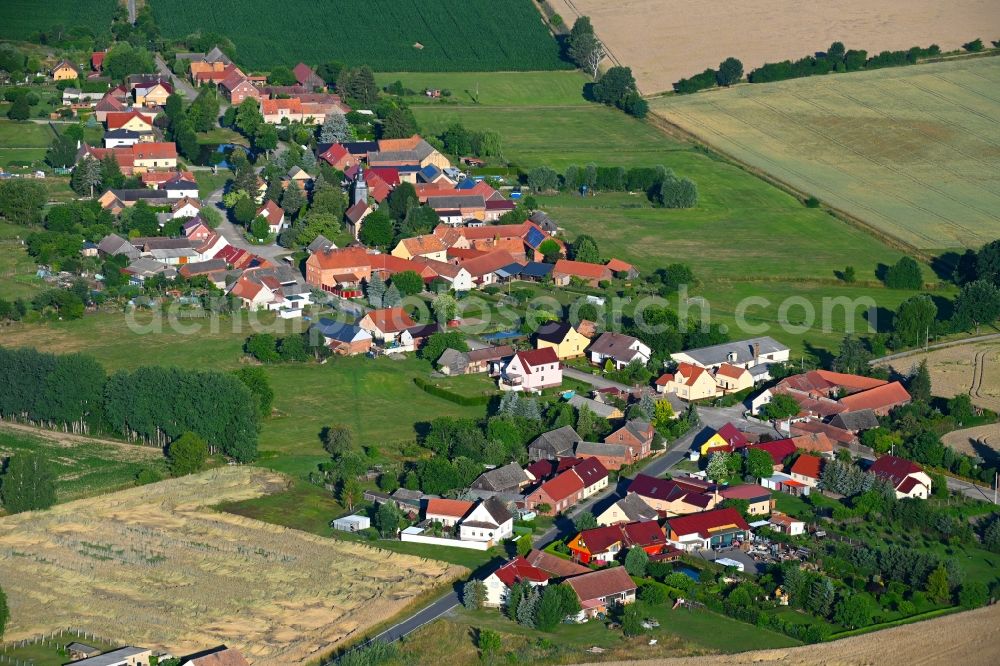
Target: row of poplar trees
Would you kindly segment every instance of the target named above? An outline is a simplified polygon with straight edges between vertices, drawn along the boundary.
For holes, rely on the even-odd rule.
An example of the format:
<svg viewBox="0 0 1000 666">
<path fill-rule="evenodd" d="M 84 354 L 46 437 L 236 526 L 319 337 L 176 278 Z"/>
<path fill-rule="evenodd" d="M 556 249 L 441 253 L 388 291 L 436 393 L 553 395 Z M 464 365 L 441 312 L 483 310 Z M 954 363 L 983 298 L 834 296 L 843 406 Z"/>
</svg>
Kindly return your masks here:
<svg viewBox="0 0 1000 666">
<path fill-rule="evenodd" d="M 104 432 L 116 434 L 136 443 L 163 447 L 187 431 L 196 433 L 208 442 L 212 453 L 219 452 L 240 462 L 251 462 L 256 456 L 260 417 L 255 398 L 245 384 L 233 375 L 155 366 L 117 372 L 109 376 L 95 358 L 81 354 L 55 355 L 28 349 L 0 349 L 0 418 L 81 434 Z"/>
</svg>

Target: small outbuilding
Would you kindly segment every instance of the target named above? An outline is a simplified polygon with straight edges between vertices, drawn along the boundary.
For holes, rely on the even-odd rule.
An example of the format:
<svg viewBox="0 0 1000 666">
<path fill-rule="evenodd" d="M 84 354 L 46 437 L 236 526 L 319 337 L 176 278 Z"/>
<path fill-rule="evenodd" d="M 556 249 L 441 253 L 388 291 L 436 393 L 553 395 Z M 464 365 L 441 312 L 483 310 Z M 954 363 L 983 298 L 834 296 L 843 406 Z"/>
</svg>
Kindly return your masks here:
<svg viewBox="0 0 1000 666">
<path fill-rule="evenodd" d="M 349 532 L 356 532 L 370 528 L 371 524 L 369 517 L 357 515 L 351 515 L 336 519 L 332 523 L 333 528 L 337 530 Z"/>
</svg>

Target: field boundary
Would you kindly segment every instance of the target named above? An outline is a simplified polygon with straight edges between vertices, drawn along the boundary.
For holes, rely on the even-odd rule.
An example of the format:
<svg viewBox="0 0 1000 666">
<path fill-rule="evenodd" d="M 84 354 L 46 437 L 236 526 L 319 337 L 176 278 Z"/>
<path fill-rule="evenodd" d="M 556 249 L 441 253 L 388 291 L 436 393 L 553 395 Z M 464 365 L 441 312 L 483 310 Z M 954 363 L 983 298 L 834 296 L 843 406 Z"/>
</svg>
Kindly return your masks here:
<svg viewBox="0 0 1000 666">
<path fill-rule="evenodd" d="M 702 137 L 673 123 L 655 112 L 651 112 L 645 119 L 653 126 L 671 138 L 686 140 L 715 158 L 727 162 L 760 179 L 794 197 L 804 205 L 806 200 L 814 195 L 799 189 L 770 172 L 753 166 L 711 143 Z M 835 218 L 872 236 L 889 247 L 910 255 L 927 263 L 931 261 L 933 256 L 902 240 L 878 229 L 862 219 L 833 206 L 821 201 L 820 209 L 826 212 Z"/>
<path fill-rule="evenodd" d="M 939 349 L 968 344 L 972 344 L 1000 339 L 1000 333 L 990 334 L 937 343 L 924 348 L 913 349 L 877 358 L 870 361 L 872 365 L 895 360 L 922 353 Z"/>
</svg>

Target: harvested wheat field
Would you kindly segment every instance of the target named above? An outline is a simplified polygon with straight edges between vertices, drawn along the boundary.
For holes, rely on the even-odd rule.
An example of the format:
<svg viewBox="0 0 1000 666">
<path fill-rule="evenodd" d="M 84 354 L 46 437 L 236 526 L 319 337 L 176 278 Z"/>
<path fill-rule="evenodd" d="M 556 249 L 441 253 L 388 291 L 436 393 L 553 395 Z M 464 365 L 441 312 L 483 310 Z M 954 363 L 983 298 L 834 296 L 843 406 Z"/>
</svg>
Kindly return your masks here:
<svg viewBox="0 0 1000 666">
<path fill-rule="evenodd" d="M 930 0 L 886 0 L 876 3 L 859 0 L 844 0 L 834 3 L 812 3 L 805 12 L 800 3 L 789 0 L 748 0 L 738 3 L 697 0 L 549 0 L 549 4 L 570 24 L 580 15 L 590 16 L 597 33 L 620 64 L 631 66 L 643 95 L 666 91 L 679 79 L 716 67 L 725 57 L 739 57 L 747 71 L 768 62 L 795 59 L 826 49 L 833 41 L 843 41 L 848 48 L 864 49 L 871 53 L 937 44 L 944 50 L 955 49 L 979 36 L 986 42 L 1000 35 L 1000 6 L 993 0 L 955 0 L 947 4 Z"/>
<path fill-rule="evenodd" d="M 860 220 L 872 228 L 916 248 L 928 250 L 975 248 L 1000 237 L 1000 140 L 1000 57 L 985 57 L 747 85 L 695 94 L 660 97 L 651 103 L 652 111 L 737 159 Z"/>
<path fill-rule="evenodd" d="M 993 450 L 996 454 L 1000 454 L 1000 424 L 994 423 L 950 432 L 941 437 L 943 443 L 958 452 L 974 456 L 983 456 L 984 451 L 976 449 L 975 443 L 983 444 Z"/>
<path fill-rule="evenodd" d="M 1000 604 L 988 607 L 822 644 L 782 649 L 763 650 L 727 655 L 620 662 L 602 662 L 603 666 L 703 666 L 753 664 L 779 664 L 785 666 L 818 666 L 897 665 L 902 663 L 916 665 L 959 664 L 966 666 L 992 666 L 1000 661 Z"/>
<path fill-rule="evenodd" d="M 931 377 L 933 395 L 950 398 L 960 393 L 969 393 L 975 405 L 995 411 L 1000 411 L 1000 341 L 994 340 L 984 342 L 964 344 L 908 356 L 885 363 L 903 375 L 911 373 L 923 360 L 927 361 Z"/>
<path fill-rule="evenodd" d="M 331 540 L 209 509 L 208 505 L 256 497 L 286 488 L 287 477 L 254 467 L 231 467 L 57 506 L 45 512 L 21 514 L 0 519 L 0 583 L 6 593 L 12 616 L 5 638 L 15 640 L 67 627 L 83 629 L 122 643 L 148 645 L 181 654 L 225 643 L 242 649 L 256 666 L 301 663 L 323 655 L 340 642 L 392 617 L 421 594 L 464 573 L 460 567 L 379 550 L 365 545 Z"/>
</svg>

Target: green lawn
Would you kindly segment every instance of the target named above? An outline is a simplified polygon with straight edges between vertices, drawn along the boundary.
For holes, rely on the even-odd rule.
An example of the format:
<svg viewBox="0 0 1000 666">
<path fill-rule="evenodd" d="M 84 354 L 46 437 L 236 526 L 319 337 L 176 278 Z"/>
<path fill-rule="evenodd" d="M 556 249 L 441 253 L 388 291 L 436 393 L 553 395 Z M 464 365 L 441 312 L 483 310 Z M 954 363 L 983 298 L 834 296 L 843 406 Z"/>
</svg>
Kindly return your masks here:
<svg viewBox="0 0 1000 666">
<path fill-rule="evenodd" d="M 35 277 L 37 267 L 34 261 L 28 254 L 22 241 L 33 230 L 20 226 L 0 221 L 0 298 L 8 299 L 23 298 L 29 298 L 45 285 L 41 280 Z"/>
<path fill-rule="evenodd" d="M 49 125 L 26 121 L 19 122 L 9 120 L 4 117 L 0 119 L 0 166 L 5 168 L 18 164 L 27 164 L 43 160 L 54 135 Z M 40 94 L 45 97 L 45 93 Z"/>
<path fill-rule="evenodd" d="M 414 441 L 416 424 L 441 416 L 483 417 L 486 407 L 464 407 L 423 392 L 412 383 L 415 376 L 429 377 L 431 363 L 410 356 L 402 359 L 355 357 L 330 359 L 326 364 L 304 363 L 265 366 L 275 393 L 275 414 L 264 422 L 259 446 L 262 451 L 275 451 L 285 455 L 322 455 L 318 434 L 324 426 L 344 422 L 352 428 L 358 443 L 377 446 L 384 454 L 393 455 L 402 443 Z M 7 346 L 36 346 L 55 353 L 82 351 L 97 357 L 109 371 L 154 363 L 199 369 L 233 370 L 241 366 L 243 343 L 251 331 L 246 312 L 234 319 L 221 318 L 214 333 L 206 320 L 191 324 L 200 328 L 187 332 L 172 330 L 165 316 L 160 325 L 150 312 L 135 316 L 135 322 L 149 330 L 131 329 L 126 314 L 91 314 L 80 320 L 27 325 L 19 324 L 6 328 L 0 342 Z M 274 321 L 272 315 L 256 316 L 267 327 Z M 277 329 L 279 336 L 294 329 Z"/>
<path fill-rule="evenodd" d="M 555 71 L 551 72 L 396 72 L 376 73 L 376 81 L 381 88 L 399 80 L 406 87 L 417 94 L 405 97 L 410 104 L 425 104 L 438 106 L 478 104 L 484 106 L 591 106 L 582 95 L 583 85 L 590 80 L 584 74 L 574 71 Z M 449 97 L 431 99 L 422 93 L 427 89 L 448 90 L 453 94 Z"/>
<path fill-rule="evenodd" d="M 571 164 L 584 165 L 591 162 L 609 166 L 650 166 L 667 163 L 666 153 L 684 149 L 686 145 L 668 138 L 648 123 L 634 119 L 610 107 L 588 103 L 583 106 L 569 106 L 560 108 L 503 106 L 455 106 L 449 105 L 415 106 L 413 110 L 424 134 L 438 134 L 457 121 L 472 130 L 497 130 L 502 136 L 504 158 L 526 170 L 541 164 L 561 170 Z"/>
<path fill-rule="evenodd" d="M 194 172 L 196 181 L 198 185 L 199 196 L 203 199 L 218 189 L 223 188 L 232 176 L 231 172 L 227 170 L 220 170 L 219 174 L 214 174 L 210 171 L 199 170 Z"/>
<path fill-rule="evenodd" d="M 122 444 L 118 445 L 96 441 L 75 441 L 64 443 L 57 440 L 58 432 L 48 436 L 33 436 L 16 430 L 0 429 L 0 456 L 5 458 L 19 453 L 31 451 L 40 453 L 52 464 L 57 475 L 57 493 L 59 501 L 66 501 L 113 491 L 134 485 L 136 475 L 143 469 L 153 470 L 166 477 L 167 473 L 164 457 L 159 449 Z"/>
<path fill-rule="evenodd" d="M 34 664 L 32 666 L 61 666 L 69 662 L 69 654 L 65 650 L 65 646 L 73 642 L 80 642 L 103 651 L 107 651 L 119 648 L 121 644 L 106 641 L 102 639 L 79 635 L 75 632 L 64 631 L 51 636 L 47 636 L 45 640 L 21 646 L 7 645 L 3 647 L 2 653 L 7 659 L 6 663 Z"/>
<path fill-rule="evenodd" d="M 228 128 L 216 127 L 209 131 L 197 133 L 198 144 L 217 144 L 232 143 L 242 145 L 248 145 L 247 139 L 234 130 Z"/>
</svg>

